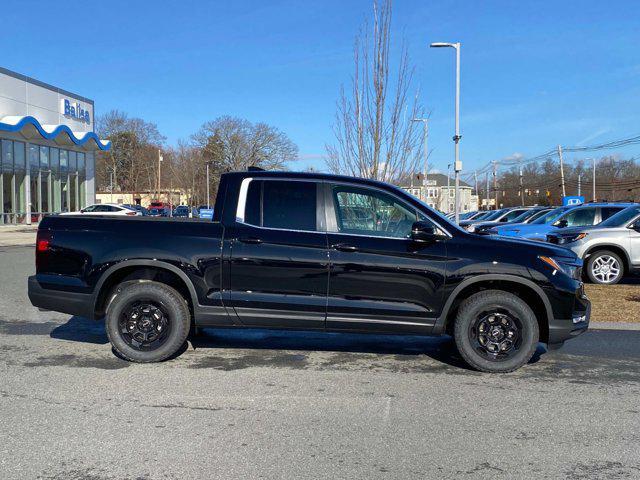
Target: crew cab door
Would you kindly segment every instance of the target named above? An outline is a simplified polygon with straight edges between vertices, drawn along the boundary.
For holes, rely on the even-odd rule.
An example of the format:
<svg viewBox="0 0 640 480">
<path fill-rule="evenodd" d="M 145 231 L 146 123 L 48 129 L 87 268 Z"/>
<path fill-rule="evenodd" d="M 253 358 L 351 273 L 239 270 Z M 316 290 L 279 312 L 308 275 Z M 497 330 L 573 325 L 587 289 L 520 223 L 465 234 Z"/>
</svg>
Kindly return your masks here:
<svg viewBox="0 0 640 480">
<path fill-rule="evenodd" d="M 328 271 L 327 241 L 321 188 L 317 182 L 262 178 L 246 178 L 242 181 L 235 222 L 225 235 L 230 239 L 230 259 L 228 265 L 228 285 L 224 304 L 233 308 L 242 324 L 257 327 L 314 328 L 323 329 L 325 324 Z"/>
<path fill-rule="evenodd" d="M 330 265 L 328 302 L 327 329 L 333 329 L 428 333 L 442 307 L 446 257 L 446 239 L 425 243 L 417 243 L 410 239 L 412 225 L 417 220 L 428 220 L 425 216 L 393 194 L 374 188 L 345 184 L 327 184 L 325 188 Z"/>
</svg>

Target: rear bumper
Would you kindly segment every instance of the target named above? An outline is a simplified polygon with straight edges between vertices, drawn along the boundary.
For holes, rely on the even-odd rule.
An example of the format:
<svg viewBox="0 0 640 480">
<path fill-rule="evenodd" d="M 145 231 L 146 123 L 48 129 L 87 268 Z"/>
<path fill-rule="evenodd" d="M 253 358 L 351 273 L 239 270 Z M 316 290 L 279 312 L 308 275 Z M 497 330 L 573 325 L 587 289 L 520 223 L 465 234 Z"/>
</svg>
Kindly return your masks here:
<svg viewBox="0 0 640 480">
<path fill-rule="evenodd" d="M 591 303 L 586 297 L 580 299 L 580 304 L 575 306 L 584 307 L 577 309 L 574 313 L 572 318 L 568 319 L 555 319 L 549 323 L 549 345 L 560 344 L 569 339 L 577 336 L 587 331 L 589 325 L 591 312 Z"/>
<path fill-rule="evenodd" d="M 34 306 L 41 309 L 54 311 L 87 318 L 94 318 L 93 304 L 93 295 L 91 294 L 45 288 L 39 283 L 36 276 L 30 276 L 28 279 L 28 295 L 29 299 Z"/>
</svg>

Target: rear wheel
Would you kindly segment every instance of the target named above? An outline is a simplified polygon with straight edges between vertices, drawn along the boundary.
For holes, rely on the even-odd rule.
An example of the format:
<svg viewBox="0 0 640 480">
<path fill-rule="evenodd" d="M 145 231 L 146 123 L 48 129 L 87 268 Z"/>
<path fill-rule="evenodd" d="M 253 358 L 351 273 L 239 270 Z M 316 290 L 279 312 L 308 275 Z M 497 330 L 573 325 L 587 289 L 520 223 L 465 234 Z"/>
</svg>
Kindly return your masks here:
<svg viewBox="0 0 640 480">
<path fill-rule="evenodd" d="M 592 283 L 603 284 L 616 284 L 621 280 L 624 274 L 624 264 L 620 256 L 613 252 L 607 250 L 603 250 L 594 253 L 589 256 L 587 263 L 587 276 Z"/>
<path fill-rule="evenodd" d="M 454 335 L 457 347 L 464 360 L 471 366 L 479 371 L 496 373 L 514 371 L 529 361 L 536 350 L 539 338 L 539 327 L 534 313 L 525 302 L 514 294 L 497 290 L 489 290 L 474 294 L 460 304 L 455 322 Z"/>
<path fill-rule="evenodd" d="M 191 321 L 188 305 L 182 296 L 170 286 L 158 282 L 144 281 L 142 282 L 125 282 L 117 287 L 115 296 L 107 308 L 106 317 L 106 329 L 108 337 L 113 347 L 120 356 L 131 361 L 145 363 L 162 361 L 176 353 L 184 343 L 188 335 Z"/>
</svg>

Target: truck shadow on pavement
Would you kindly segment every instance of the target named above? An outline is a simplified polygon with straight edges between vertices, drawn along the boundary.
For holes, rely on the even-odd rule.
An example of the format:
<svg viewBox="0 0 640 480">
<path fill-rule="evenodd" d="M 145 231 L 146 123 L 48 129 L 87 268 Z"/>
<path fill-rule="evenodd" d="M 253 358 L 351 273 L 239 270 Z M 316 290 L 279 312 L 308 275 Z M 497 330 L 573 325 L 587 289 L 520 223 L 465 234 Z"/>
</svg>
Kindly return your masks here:
<svg viewBox="0 0 640 480">
<path fill-rule="evenodd" d="M 292 331 L 282 330 L 205 328 L 189 338 L 190 347 L 202 354 L 195 355 L 183 354 L 190 348 L 187 343 L 171 358 L 191 368 L 234 370 L 255 367 L 315 368 L 327 369 L 338 368 L 378 368 L 384 370 L 437 371 L 441 368 L 454 372 L 464 373 L 470 370 L 459 355 L 450 336 L 428 337 L 418 336 Z M 546 347 L 541 343 L 529 364 L 538 364 L 532 374 L 541 368 L 551 374 L 574 375 L 577 369 L 588 377 L 612 376 L 618 369 L 626 380 L 640 378 L 638 374 L 629 374 L 640 366 L 640 331 L 614 330 L 591 330 L 585 334 L 568 342 L 561 350 L 547 353 Z M 50 338 L 99 345 L 109 344 L 103 322 L 75 316 L 49 330 Z M 21 331 L 20 334 L 32 334 L 36 332 Z"/>
</svg>

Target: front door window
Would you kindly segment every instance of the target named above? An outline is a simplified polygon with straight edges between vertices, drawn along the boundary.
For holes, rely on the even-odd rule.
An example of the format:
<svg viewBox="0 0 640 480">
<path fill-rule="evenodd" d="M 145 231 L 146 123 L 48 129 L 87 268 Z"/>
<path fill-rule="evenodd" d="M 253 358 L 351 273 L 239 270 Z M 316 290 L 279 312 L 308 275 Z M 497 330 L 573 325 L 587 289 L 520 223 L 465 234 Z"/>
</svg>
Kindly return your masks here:
<svg viewBox="0 0 640 480">
<path fill-rule="evenodd" d="M 416 211 L 401 204 L 391 196 L 381 192 L 355 187 L 336 185 L 333 189 L 334 202 L 336 217 L 337 231 L 341 233 L 374 236 L 398 238 L 409 238 L 413 223 L 418 219 Z"/>
</svg>

